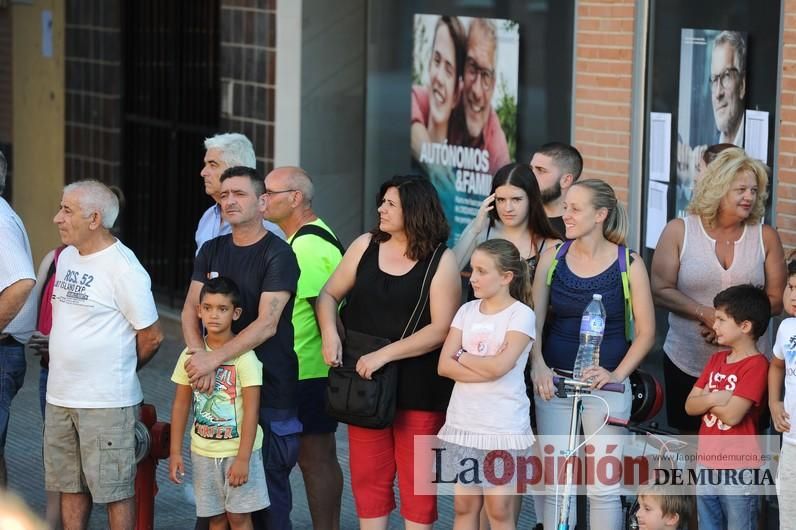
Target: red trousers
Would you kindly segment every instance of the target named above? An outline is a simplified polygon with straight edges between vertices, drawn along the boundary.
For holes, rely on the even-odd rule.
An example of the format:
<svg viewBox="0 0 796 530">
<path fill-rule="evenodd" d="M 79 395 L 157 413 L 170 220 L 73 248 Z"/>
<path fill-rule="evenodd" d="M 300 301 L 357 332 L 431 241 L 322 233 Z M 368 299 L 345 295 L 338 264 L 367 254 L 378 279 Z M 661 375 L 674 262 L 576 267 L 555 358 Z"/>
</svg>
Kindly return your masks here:
<svg viewBox="0 0 796 530">
<path fill-rule="evenodd" d="M 436 495 L 414 495 L 414 435 L 436 435 L 444 423 L 445 413 L 413 410 L 397 410 L 393 425 L 384 429 L 368 429 L 349 425 L 350 474 L 357 513 L 359 518 L 376 518 L 388 515 L 396 506 L 393 487 L 397 470 L 402 516 L 409 521 L 422 524 L 430 524 L 437 520 Z"/>
</svg>

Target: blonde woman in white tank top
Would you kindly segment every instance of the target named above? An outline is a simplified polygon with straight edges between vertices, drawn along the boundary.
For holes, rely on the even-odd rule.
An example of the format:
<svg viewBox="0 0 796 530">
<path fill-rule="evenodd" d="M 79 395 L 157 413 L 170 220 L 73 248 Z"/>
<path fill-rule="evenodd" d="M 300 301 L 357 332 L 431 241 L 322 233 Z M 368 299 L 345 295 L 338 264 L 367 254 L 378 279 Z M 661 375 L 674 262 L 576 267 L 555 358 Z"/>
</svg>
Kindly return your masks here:
<svg viewBox="0 0 796 530">
<path fill-rule="evenodd" d="M 720 349 L 712 329 L 714 320 L 713 297 L 722 290 L 733 285 L 748 283 L 763 286 L 770 300 L 773 314 L 782 312 L 782 299 L 786 276 L 783 248 L 776 230 L 762 223 L 767 195 L 768 176 L 765 168 L 759 161 L 749 158 L 741 148 L 730 148 L 722 152 L 707 167 L 696 188 L 685 219 L 674 219 L 668 223 L 661 236 L 654 254 L 651 271 L 652 292 L 656 306 L 669 311 L 669 327 L 663 349 L 665 353 L 666 400 L 669 425 L 684 431 L 695 431 L 699 424 L 684 414 L 685 398 L 699 375 L 710 356 Z M 757 343 L 763 354 L 770 355 L 766 341 Z"/>
</svg>

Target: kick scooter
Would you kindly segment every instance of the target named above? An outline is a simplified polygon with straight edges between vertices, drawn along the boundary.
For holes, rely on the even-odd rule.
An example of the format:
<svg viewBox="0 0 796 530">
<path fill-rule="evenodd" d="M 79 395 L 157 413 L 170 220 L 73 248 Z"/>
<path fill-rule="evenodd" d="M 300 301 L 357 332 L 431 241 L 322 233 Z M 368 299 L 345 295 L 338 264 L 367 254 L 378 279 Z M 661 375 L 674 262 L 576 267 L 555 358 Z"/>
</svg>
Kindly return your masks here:
<svg viewBox="0 0 796 530">
<path fill-rule="evenodd" d="M 565 478 L 564 491 L 558 517 L 557 530 L 570 530 L 569 517 L 572 495 L 574 469 L 574 456 L 577 449 L 577 437 L 580 431 L 582 408 L 582 397 L 592 391 L 590 383 L 573 379 L 555 376 L 553 380 L 556 387 L 556 396 L 560 398 L 573 398 L 567 450 L 565 456 Z M 626 389 L 622 383 L 607 383 L 600 390 L 622 393 Z"/>
</svg>

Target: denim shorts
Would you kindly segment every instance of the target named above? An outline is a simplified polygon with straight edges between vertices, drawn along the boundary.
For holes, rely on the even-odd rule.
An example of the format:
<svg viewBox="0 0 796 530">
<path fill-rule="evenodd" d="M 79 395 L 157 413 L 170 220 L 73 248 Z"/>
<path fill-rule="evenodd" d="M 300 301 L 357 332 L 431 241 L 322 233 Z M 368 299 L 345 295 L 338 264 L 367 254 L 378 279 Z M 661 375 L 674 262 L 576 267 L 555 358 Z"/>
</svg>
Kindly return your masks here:
<svg viewBox="0 0 796 530">
<path fill-rule="evenodd" d="M 23 384 L 26 371 L 26 362 L 23 344 L 7 337 L 0 345 L 0 457 L 4 456 L 4 451 L 10 415 L 11 402 Z"/>
<path fill-rule="evenodd" d="M 95 503 L 110 503 L 134 497 L 134 482 L 136 470 L 134 425 L 138 414 L 138 406 L 116 408 L 84 409 L 66 408 L 47 403 L 45 417 L 44 448 L 45 490 L 69 493 L 91 493 Z"/>
</svg>

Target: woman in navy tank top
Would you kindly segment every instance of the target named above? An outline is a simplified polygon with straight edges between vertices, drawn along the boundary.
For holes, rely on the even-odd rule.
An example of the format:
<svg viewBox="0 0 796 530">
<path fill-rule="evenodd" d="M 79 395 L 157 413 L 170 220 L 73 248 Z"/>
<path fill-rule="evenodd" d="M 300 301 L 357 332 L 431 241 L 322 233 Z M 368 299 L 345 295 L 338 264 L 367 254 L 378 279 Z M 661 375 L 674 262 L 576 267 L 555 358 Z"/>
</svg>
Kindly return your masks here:
<svg viewBox="0 0 796 530">
<path fill-rule="evenodd" d="M 601 180 L 588 179 L 574 183 L 565 197 L 563 218 L 566 228 L 566 237 L 574 241 L 557 263 L 549 286 L 547 277 L 556 253 L 543 254 L 535 277 L 533 298 L 537 316 L 537 338 L 532 353 L 532 379 L 537 397 L 535 401 L 540 446 L 553 445 L 557 454 L 566 448 L 566 436 L 569 432 L 572 401 L 555 397 L 552 378 L 555 373 L 571 376 L 578 347 L 581 315 L 594 294 L 601 294 L 606 311 L 606 324 L 598 366 L 584 371 L 584 378 L 593 378 L 593 386 L 598 389 L 608 382 L 625 383 L 625 392 L 621 394 L 596 390 L 593 396 L 583 400 L 583 431 L 587 436 L 599 431 L 600 437 L 595 443 L 594 463 L 598 463 L 608 444 L 619 447 L 609 454 L 621 458 L 623 428 L 603 425 L 606 416 L 623 419 L 629 418 L 632 400 L 627 379 L 651 348 L 654 341 L 654 312 L 648 277 L 643 261 L 634 252 L 627 266 L 635 332 L 630 343 L 626 334 L 626 317 L 619 258 L 624 249 L 627 226 L 627 215 L 611 187 Z M 622 529 L 622 514 L 618 484 L 611 486 L 600 484 L 598 472 L 597 484 L 587 486 L 590 503 L 590 524 L 592 528 Z M 556 528 L 556 508 L 562 500 L 555 498 L 555 485 L 545 491 L 544 528 Z M 570 513 L 573 526 L 576 516 L 574 508 Z"/>
</svg>

